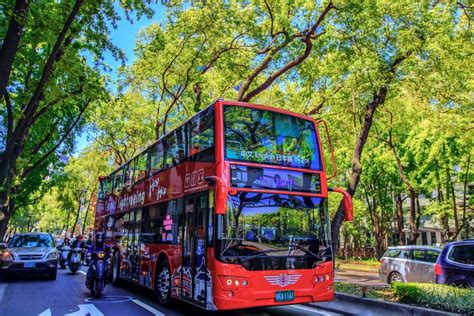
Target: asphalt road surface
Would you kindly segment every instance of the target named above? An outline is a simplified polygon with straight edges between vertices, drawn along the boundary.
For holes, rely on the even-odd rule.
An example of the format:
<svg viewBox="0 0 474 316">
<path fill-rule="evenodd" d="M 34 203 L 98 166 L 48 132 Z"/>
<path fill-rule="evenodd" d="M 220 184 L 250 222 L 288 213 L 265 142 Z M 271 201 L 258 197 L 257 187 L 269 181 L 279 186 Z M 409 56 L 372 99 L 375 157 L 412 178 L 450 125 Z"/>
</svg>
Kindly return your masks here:
<svg viewBox="0 0 474 316">
<path fill-rule="evenodd" d="M 171 309 L 164 308 L 157 304 L 152 292 L 138 287 L 128 283 L 124 283 L 117 287 L 109 284 L 105 287 L 104 297 L 99 299 L 91 298 L 89 292 L 84 285 L 85 277 L 85 268 L 74 275 L 67 270 L 59 270 L 57 280 L 52 281 L 39 277 L 23 277 L 13 279 L 0 283 L 0 316 L 88 316 L 106 316 L 135 315 L 139 316 L 162 315 L 206 315 L 244 316 L 248 315 L 257 316 L 284 315 L 292 316 L 307 315 L 338 315 L 302 305 L 295 305 L 275 307 L 258 308 L 242 310 L 210 313 L 183 302 L 179 302 Z"/>
</svg>

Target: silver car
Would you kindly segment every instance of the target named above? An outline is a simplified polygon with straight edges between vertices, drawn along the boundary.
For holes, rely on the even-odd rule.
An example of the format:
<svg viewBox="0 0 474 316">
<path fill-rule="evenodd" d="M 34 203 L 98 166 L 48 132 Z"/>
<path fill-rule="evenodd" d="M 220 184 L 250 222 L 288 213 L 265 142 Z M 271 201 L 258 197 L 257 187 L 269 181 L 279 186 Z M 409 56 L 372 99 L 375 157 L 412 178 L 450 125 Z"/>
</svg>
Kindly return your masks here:
<svg viewBox="0 0 474 316">
<path fill-rule="evenodd" d="M 48 233 L 21 233 L 13 236 L 5 249 L 1 250 L 0 263 L 0 276 L 4 277 L 17 274 L 46 274 L 50 280 L 55 280 L 57 275 L 58 255 L 58 251 L 52 236 Z"/>
<path fill-rule="evenodd" d="M 388 283 L 397 282 L 415 282 L 426 283 L 430 282 L 435 283 L 436 280 L 434 266 L 438 257 L 441 252 L 441 248 L 426 246 L 405 246 L 389 247 L 386 252 L 380 260 L 381 264 L 379 271 L 379 276 L 380 280 Z"/>
</svg>

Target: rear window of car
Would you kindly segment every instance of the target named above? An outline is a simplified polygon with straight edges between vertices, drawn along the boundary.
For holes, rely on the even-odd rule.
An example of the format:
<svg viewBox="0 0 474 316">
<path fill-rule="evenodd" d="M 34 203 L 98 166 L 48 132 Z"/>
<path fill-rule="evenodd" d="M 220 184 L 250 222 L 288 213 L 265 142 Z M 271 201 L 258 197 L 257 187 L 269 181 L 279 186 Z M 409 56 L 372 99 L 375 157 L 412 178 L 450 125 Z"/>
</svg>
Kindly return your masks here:
<svg viewBox="0 0 474 316">
<path fill-rule="evenodd" d="M 54 247 L 54 242 L 50 235 L 15 235 L 11 240 L 9 244 L 9 247 L 14 247 L 12 248 L 19 247 Z"/>
<path fill-rule="evenodd" d="M 450 260 L 459 263 L 471 265 L 474 265 L 474 245 L 457 245 L 459 246 L 454 246 L 449 253 L 448 258 Z"/>
</svg>

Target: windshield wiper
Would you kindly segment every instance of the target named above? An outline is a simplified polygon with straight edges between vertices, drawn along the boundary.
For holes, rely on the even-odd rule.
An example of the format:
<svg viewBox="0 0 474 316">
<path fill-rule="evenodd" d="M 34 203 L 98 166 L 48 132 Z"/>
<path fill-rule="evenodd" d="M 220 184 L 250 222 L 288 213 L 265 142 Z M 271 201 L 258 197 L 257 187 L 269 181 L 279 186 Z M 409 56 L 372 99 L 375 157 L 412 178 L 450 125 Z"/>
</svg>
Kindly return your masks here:
<svg viewBox="0 0 474 316">
<path fill-rule="evenodd" d="M 286 251 L 282 249 L 272 249 L 270 250 L 266 250 L 254 255 L 246 256 L 223 256 L 223 258 L 236 258 L 248 260 L 260 257 L 266 254 L 274 252 L 277 252 Z"/>
<path fill-rule="evenodd" d="M 303 251 L 308 254 L 312 255 L 313 256 L 318 260 L 322 261 L 323 259 L 322 257 L 305 248 L 304 247 L 297 244 L 290 244 L 289 246 L 290 248 L 293 247 L 297 248 Z M 289 248 L 288 252 L 288 256 L 290 256 L 289 252 L 291 251 Z"/>
</svg>

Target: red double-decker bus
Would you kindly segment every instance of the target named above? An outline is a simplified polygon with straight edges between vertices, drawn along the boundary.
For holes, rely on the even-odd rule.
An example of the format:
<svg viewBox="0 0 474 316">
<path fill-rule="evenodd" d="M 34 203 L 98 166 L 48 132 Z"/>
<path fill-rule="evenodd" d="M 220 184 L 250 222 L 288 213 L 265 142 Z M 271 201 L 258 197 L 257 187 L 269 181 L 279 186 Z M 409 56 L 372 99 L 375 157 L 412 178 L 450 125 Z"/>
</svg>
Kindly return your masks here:
<svg viewBox="0 0 474 316">
<path fill-rule="evenodd" d="M 111 260 L 111 281 L 125 279 L 155 291 L 160 304 L 167 304 L 173 299 L 179 299 L 209 310 L 223 310 L 332 300 L 334 295 L 333 286 L 333 261 L 328 204 L 327 176 L 321 150 L 321 141 L 317 131 L 319 122 L 305 116 L 275 108 L 220 99 L 159 140 L 143 152 L 106 177 L 101 177 L 95 221 L 95 231 L 105 232 L 107 241 L 114 249 Z M 346 219 L 352 220 L 352 201 L 350 195 L 339 189 L 332 189 L 343 194 Z"/>
</svg>

